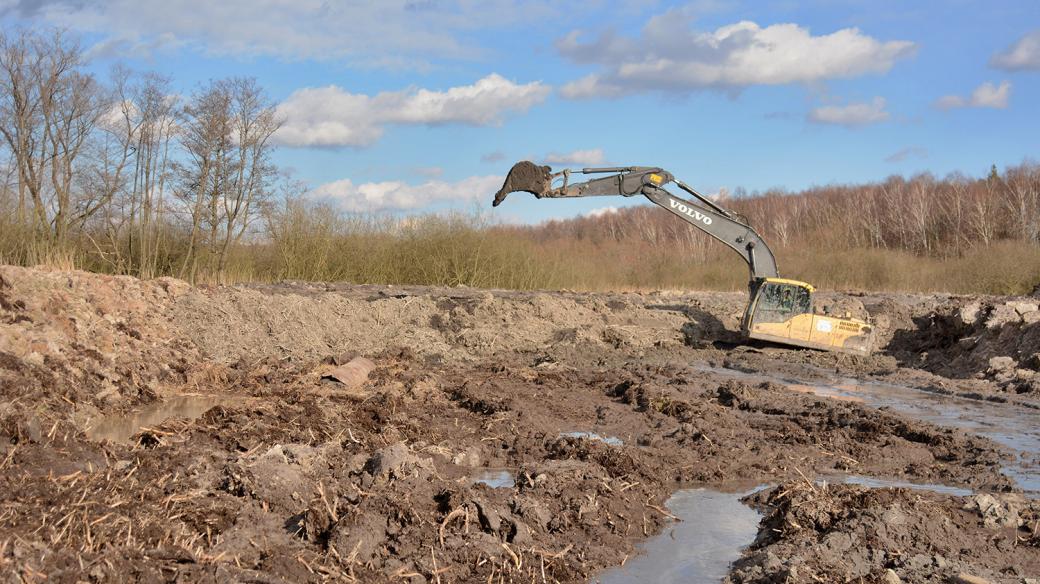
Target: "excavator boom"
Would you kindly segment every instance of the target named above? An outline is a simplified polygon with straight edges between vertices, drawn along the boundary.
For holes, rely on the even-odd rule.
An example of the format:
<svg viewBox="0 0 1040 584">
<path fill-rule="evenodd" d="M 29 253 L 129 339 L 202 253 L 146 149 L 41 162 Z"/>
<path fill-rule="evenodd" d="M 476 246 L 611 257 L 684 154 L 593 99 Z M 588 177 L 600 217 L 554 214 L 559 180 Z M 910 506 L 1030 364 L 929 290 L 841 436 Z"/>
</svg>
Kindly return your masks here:
<svg viewBox="0 0 1040 584">
<path fill-rule="evenodd" d="M 706 233 L 734 250 L 749 266 L 751 281 L 779 276 L 775 259 L 768 246 L 755 230 L 739 217 L 726 210 L 661 168 L 634 166 L 630 167 L 586 168 L 553 173 L 549 167 L 525 161 L 516 164 L 510 171 L 501 189 L 495 195 L 493 206 L 501 204 L 509 193 L 519 191 L 532 193 L 538 198 L 567 198 L 597 196 L 644 196 L 655 204 Z M 664 189 L 665 185 L 673 182 L 682 190 L 694 197 L 693 201 L 683 199 Z M 570 183 L 571 174 L 607 174 L 611 175 L 576 183 Z M 553 182 L 558 179 L 563 180 L 559 186 L 554 187 Z"/>
</svg>

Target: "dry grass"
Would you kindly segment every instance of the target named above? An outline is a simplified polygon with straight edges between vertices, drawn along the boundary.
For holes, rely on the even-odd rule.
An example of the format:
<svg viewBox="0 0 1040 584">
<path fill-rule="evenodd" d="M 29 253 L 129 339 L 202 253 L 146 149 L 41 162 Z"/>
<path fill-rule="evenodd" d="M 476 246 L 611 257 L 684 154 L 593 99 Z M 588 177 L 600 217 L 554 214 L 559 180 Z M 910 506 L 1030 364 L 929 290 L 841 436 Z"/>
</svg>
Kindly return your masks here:
<svg viewBox="0 0 1040 584">
<path fill-rule="evenodd" d="M 698 253 L 683 251 L 670 244 L 651 244 L 641 239 L 597 240 L 569 236 L 544 237 L 539 231 L 498 227 L 481 215 L 431 215 L 399 219 L 345 215 L 329 207 L 293 202 L 269 217 L 264 240 L 233 248 L 222 283 L 295 280 L 458 286 L 518 289 L 628 290 L 676 289 L 745 290 L 748 276 L 746 266 L 732 252 L 715 243 L 697 247 Z M 839 249 L 822 237 L 776 249 L 783 275 L 808 281 L 824 289 L 1013 294 L 1027 294 L 1040 280 L 1040 248 L 1014 240 L 971 247 L 956 257 L 941 258 L 888 249 Z M 30 233 L 5 224 L 0 232 L 0 260 L 9 263 L 120 273 L 119 266 L 104 259 L 115 252 L 104 252 L 87 233 L 63 248 L 36 243 Z M 185 235 L 173 228 L 157 259 L 159 275 L 177 275 L 186 248 Z M 187 276 L 198 283 L 218 283 L 216 275 L 203 269 Z"/>
</svg>

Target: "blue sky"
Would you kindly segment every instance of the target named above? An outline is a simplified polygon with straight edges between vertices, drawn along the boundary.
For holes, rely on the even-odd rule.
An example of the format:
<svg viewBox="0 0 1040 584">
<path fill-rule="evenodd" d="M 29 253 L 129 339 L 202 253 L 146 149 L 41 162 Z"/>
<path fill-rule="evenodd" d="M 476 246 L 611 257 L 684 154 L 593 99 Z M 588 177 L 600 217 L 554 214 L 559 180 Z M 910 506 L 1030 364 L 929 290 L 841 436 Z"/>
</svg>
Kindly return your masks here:
<svg viewBox="0 0 1040 584">
<path fill-rule="evenodd" d="M 660 165 L 706 193 L 743 187 L 749 191 L 877 180 L 892 174 L 963 172 L 973 176 L 1034 157 L 1040 149 L 1040 3 L 1034 1 L 906 0 L 712 1 L 387 0 L 372 3 L 313 0 L 109 0 L 0 0 L 5 26 L 49 24 L 78 33 L 100 77 L 116 62 L 172 76 L 176 90 L 185 95 L 209 79 L 236 75 L 255 76 L 278 104 L 284 121 L 276 160 L 309 185 L 314 197 L 330 199 L 347 210 L 407 213 L 485 207 L 512 162 L 527 158 L 557 167 L 614 164 Z M 533 222 L 642 201 L 616 199 L 548 201 L 517 194 L 495 213 L 507 221 Z"/>
</svg>

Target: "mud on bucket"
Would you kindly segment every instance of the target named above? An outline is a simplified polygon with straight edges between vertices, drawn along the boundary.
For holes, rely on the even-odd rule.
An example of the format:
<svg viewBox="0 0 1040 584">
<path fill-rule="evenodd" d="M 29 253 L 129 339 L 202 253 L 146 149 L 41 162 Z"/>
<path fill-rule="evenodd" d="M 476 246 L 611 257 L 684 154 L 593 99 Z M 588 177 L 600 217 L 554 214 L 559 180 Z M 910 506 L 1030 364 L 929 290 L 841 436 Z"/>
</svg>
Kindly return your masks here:
<svg viewBox="0 0 1040 584">
<path fill-rule="evenodd" d="M 514 192 L 529 192 L 540 198 L 551 190 L 551 168 L 547 166 L 540 166 L 528 161 L 521 161 L 514 165 L 509 172 L 501 189 L 495 194 L 493 206 L 497 206 L 503 202 L 508 194 Z"/>
</svg>

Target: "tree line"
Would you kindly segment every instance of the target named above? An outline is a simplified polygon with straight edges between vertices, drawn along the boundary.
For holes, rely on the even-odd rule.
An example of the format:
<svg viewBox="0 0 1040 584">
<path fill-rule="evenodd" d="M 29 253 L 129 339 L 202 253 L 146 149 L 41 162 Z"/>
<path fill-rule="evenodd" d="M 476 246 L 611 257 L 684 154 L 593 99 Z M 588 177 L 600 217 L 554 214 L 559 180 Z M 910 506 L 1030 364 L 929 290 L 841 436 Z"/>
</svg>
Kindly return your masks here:
<svg viewBox="0 0 1040 584">
<path fill-rule="evenodd" d="M 879 182 L 855 185 L 831 185 L 794 192 L 775 190 L 749 194 L 738 190 L 736 195 L 721 194 L 717 201 L 746 220 L 775 248 L 900 250 L 931 257 L 957 257 L 972 249 L 988 246 L 999 241 L 1016 241 L 1035 250 L 1040 243 L 1040 165 L 1028 161 L 999 173 L 994 165 L 986 178 L 972 178 L 958 173 L 941 179 L 925 173 L 908 178 L 893 176 Z M 522 230 L 539 241 L 574 239 L 596 241 L 638 240 L 705 259 L 721 248 L 698 230 L 653 207 L 640 206 L 574 219 L 553 221 Z"/>
<path fill-rule="evenodd" d="M 4 261 L 23 263 L 48 262 L 82 248 L 102 270 L 148 277 L 166 273 L 194 279 L 200 270 L 223 276 L 233 247 L 241 244 L 279 188 L 286 184 L 271 158 L 271 137 L 279 126 L 273 103 L 254 79 L 234 77 L 210 81 L 186 97 L 172 92 L 170 79 L 154 73 L 137 73 L 118 66 L 103 80 L 87 71 L 84 52 L 78 42 L 62 31 L 22 30 L 0 33 L 0 134 L 3 143 L 2 252 Z"/>
</svg>

